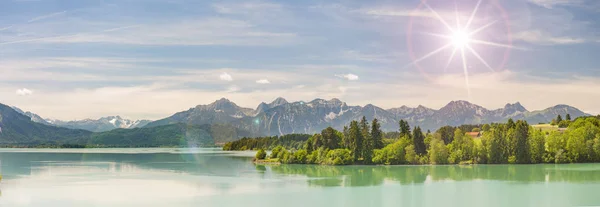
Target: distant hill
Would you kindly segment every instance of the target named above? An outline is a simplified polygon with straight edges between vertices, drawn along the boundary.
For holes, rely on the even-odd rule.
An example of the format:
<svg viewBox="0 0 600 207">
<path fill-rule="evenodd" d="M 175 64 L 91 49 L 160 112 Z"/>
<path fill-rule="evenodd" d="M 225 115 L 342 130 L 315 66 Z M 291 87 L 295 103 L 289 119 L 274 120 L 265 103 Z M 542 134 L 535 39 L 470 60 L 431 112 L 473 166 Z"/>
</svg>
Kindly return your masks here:
<svg viewBox="0 0 600 207">
<path fill-rule="evenodd" d="M 76 130 L 42 124 L 32 121 L 32 118 L 25 115 L 4 104 L 0 104 L 0 144 L 29 144 L 34 145 L 44 143 L 60 144 L 61 143 L 84 143 L 92 133 L 85 130 Z"/>
<path fill-rule="evenodd" d="M 190 147 L 213 146 L 217 143 L 223 143 L 236 140 L 240 137 L 244 137 L 255 136 L 255 134 L 242 130 L 236 128 L 230 125 L 222 124 L 191 125 L 179 123 L 146 128 L 116 129 L 109 131 L 95 133 L 90 131 L 78 129 L 71 129 L 43 124 L 33 121 L 31 117 L 24 115 L 22 111 L 18 111 L 11 107 L 0 104 L 0 145 L 9 146 L 38 146 L 43 145 L 50 146 L 55 145 L 59 146 L 63 144 L 89 146 L 118 147 Z"/>
<path fill-rule="evenodd" d="M 425 130 L 434 130 L 447 125 L 456 126 L 466 124 L 480 124 L 496 122 L 503 122 L 509 119 L 522 119 L 534 124 L 542 122 L 549 122 L 558 115 L 570 114 L 573 118 L 589 115 L 576 108 L 565 105 L 559 105 L 537 111 L 529 111 L 519 103 L 507 104 L 503 108 L 491 110 L 466 101 L 453 101 L 438 110 L 420 106 L 413 108 L 405 106 L 389 109 L 384 109 L 371 104 L 364 106 L 350 106 L 338 99 L 324 100 L 319 98 L 309 102 L 289 102 L 282 98 L 278 98 L 270 103 L 262 103 L 255 109 L 244 108 L 224 98 L 207 105 L 199 105 L 186 111 L 176 113 L 170 117 L 149 123 L 147 127 L 178 123 L 195 124 L 228 124 L 255 134 L 268 135 L 279 135 L 295 133 L 315 133 L 330 126 L 340 130 L 352 120 L 358 120 L 364 116 L 370 120 L 377 118 L 385 131 L 397 131 L 398 123 L 401 119 L 408 121 L 411 126 L 419 125 Z"/>
<path fill-rule="evenodd" d="M 151 122 L 150 120 L 131 120 L 122 118 L 119 116 L 112 116 L 102 117 L 98 119 L 86 119 L 82 120 L 66 121 L 54 119 L 45 119 L 38 115 L 29 111 L 25 112 L 17 107 L 13 106 L 12 108 L 18 112 L 31 118 L 32 121 L 43 124 L 47 125 L 63 127 L 73 129 L 81 129 L 90 131 L 95 132 L 102 132 L 120 128 L 124 129 L 128 129 L 142 127 Z"/>
</svg>

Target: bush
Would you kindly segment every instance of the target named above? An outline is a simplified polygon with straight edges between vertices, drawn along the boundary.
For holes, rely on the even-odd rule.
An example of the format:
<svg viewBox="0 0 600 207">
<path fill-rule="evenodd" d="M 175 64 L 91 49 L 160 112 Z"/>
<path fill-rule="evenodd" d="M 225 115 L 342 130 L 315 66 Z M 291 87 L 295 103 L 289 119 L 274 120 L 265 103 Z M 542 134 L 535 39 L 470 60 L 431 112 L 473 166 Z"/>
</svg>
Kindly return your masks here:
<svg viewBox="0 0 600 207">
<path fill-rule="evenodd" d="M 509 164 L 515 164 L 517 160 L 516 157 L 517 156 L 509 156 L 508 161 Z"/>
<path fill-rule="evenodd" d="M 258 150 L 255 156 L 256 159 L 261 160 L 265 159 L 267 154 L 264 149 L 259 149 L 261 150 Z"/>
<path fill-rule="evenodd" d="M 444 144 L 443 140 L 439 139 L 434 139 L 431 144 L 431 147 L 429 153 L 429 161 L 433 164 L 447 164 L 448 162 L 448 152 L 447 148 Z"/>
<path fill-rule="evenodd" d="M 415 145 L 410 145 L 405 148 L 405 154 L 406 161 L 410 164 L 418 164 L 418 156 L 415 151 L 414 146 Z"/>
<path fill-rule="evenodd" d="M 320 164 L 339 165 L 348 165 L 353 164 L 353 157 L 350 150 L 346 149 L 336 149 L 328 151 L 325 161 Z"/>
<path fill-rule="evenodd" d="M 384 147 L 383 149 L 374 151 L 374 156 L 372 160 L 374 164 L 384 164 L 391 165 L 402 164 L 406 163 L 405 156 L 405 149 L 408 145 L 410 141 L 404 138 Z"/>
<path fill-rule="evenodd" d="M 294 156 L 297 164 L 303 164 L 307 163 L 308 152 L 307 151 L 302 149 L 303 150 L 299 150 L 295 152 L 294 151 Z"/>
<path fill-rule="evenodd" d="M 286 150 L 281 146 L 277 146 L 273 149 L 272 150 L 270 156 L 270 158 L 275 159 L 273 158 L 278 158 L 279 154 L 282 150 Z"/>
</svg>

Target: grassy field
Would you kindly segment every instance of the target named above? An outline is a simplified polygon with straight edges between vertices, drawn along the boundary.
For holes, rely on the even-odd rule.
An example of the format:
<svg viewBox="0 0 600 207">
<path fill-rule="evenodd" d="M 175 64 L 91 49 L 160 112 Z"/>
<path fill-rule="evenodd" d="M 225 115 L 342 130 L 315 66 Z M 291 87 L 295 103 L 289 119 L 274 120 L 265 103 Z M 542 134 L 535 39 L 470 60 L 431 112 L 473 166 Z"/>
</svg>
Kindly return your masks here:
<svg viewBox="0 0 600 207">
<path fill-rule="evenodd" d="M 558 131 L 559 129 L 559 127 L 557 126 L 553 126 L 549 124 L 536 124 L 538 125 L 533 125 L 531 126 L 535 128 L 536 129 L 540 129 L 544 132 Z"/>
</svg>

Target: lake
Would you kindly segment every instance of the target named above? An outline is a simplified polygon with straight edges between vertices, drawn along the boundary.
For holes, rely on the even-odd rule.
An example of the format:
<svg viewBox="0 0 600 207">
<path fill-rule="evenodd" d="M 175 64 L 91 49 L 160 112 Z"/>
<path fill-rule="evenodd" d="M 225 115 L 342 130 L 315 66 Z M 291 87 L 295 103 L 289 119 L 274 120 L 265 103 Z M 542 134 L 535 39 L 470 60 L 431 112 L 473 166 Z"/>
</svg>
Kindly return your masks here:
<svg viewBox="0 0 600 207">
<path fill-rule="evenodd" d="M 534 165 L 427 166 L 325 166 L 303 165 L 257 166 L 250 162 L 254 152 L 224 152 L 218 149 L 0 149 L 0 174 L 4 177 L 0 183 L 0 206 L 224 206 L 289 206 L 328 206 L 478 206 L 600 206 L 600 164 Z"/>
</svg>

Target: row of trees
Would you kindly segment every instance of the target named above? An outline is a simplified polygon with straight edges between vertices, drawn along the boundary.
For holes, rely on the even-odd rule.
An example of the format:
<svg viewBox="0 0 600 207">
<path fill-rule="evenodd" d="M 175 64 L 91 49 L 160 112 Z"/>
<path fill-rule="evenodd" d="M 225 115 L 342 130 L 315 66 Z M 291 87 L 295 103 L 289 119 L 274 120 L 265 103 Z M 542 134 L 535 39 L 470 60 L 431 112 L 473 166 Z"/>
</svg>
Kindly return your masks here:
<svg viewBox="0 0 600 207">
<path fill-rule="evenodd" d="M 227 142 L 223 147 L 223 150 L 230 151 L 258 150 L 261 149 L 272 149 L 278 146 L 282 146 L 291 149 L 299 149 L 305 145 L 306 141 L 312 136 L 307 134 L 289 134 L 281 136 L 269 136 L 265 137 L 251 138 L 245 137 L 239 140 L 231 142 Z"/>
<path fill-rule="evenodd" d="M 570 114 L 566 114 L 565 119 L 564 121 L 562 117 L 560 114 L 556 117 L 558 118 L 553 119 L 551 123 L 550 124 L 554 126 L 557 126 L 561 128 L 565 128 L 568 127 L 572 120 Z"/>
<path fill-rule="evenodd" d="M 286 150 L 285 147 L 280 147 L 271 154 L 271 158 L 276 159 L 284 163 L 329 164 L 473 164 L 511 164 L 600 162 L 600 117 L 579 118 L 570 122 L 568 129 L 546 133 L 529 125 L 526 121 L 519 120 L 515 122 L 511 119 L 504 123 L 499 123 L 480 125 L 472 125 L 468 127 L 443 127 L 433 133 L 423 133 L 420 127 L 411 128 L 406 121 L 400 120 L 398 138 L 394 139 L 391 143 L 384 146 L 383 137 L 379 124 L 376 119 L 369 124 L 364 117 L 361 121 L 354 121 L 341 132 L 332 128 L 328 128 L 308 138 L 301 149 Z M 479 132 L 482 137 L 474 137 L 467 135 L 463 129 Z"/>
</svg>

